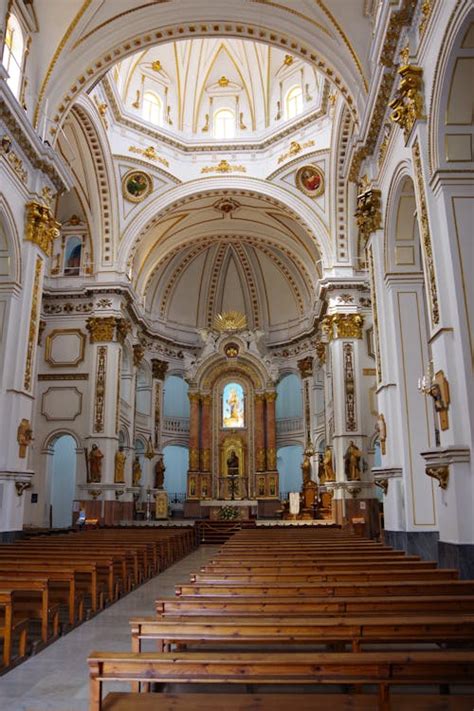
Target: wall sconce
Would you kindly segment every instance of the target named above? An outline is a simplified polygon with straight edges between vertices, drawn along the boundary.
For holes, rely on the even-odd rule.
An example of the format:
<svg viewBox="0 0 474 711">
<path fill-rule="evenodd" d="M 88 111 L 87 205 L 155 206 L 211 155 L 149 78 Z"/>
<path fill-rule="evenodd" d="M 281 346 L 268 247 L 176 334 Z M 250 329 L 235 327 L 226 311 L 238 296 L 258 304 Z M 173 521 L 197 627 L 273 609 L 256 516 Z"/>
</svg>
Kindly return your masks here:
<svg viewBox="0 0 474 711">
<path fill-rule="evenodd" d="M 124 489 L 120 489 L 115 491 L 115 497 L 117 501 L 119 500 L 121 496 L 125 493 L 125 491 Z"/>
<path fill-rule="evenodd" d="M 21 497 L 24 491 L 32 486 L 33 485 L 29 482 L 24 482 L 16 481 L 15 483 L 15 487 L 17 495 Z"/>
<path fill-rule="evenodd" d="M 449 423 L 448 412 L 450 401 L 449 384 L 444 375 L 444 372 L 441 370 L 434 374 L 433 362 L 430 360 L 426 373 L 418 381 L 418 391 L 422 394 L 429 395 L 433 398 L 435 409 L 439 416 L 440 427 L 443 431 L 449 429 Z"/>
<path fill-rule="evenodd" d="M 92 497 L 94 501 L 99 497 L 102 492 L 100 489 L 90 489 L 92 490 L 88 490 L 88 494 Z"/>
<path fill-rule="evenodd" d="M 446 490 L 448 486 L 449 476 L 449 466 L 430 466 L 426 467 L 425 471 L 428 476 L 437 480 L 440 488 Z"/>
</svg>

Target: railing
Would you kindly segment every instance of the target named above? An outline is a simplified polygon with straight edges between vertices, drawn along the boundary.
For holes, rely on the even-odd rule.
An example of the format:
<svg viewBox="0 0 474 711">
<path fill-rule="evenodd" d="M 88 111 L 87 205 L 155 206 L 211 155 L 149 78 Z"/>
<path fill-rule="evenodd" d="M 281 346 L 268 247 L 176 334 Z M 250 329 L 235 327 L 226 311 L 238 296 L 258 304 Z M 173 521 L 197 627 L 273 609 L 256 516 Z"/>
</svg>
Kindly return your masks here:
<svg viewBox="0 0 474 711">
<path fill-rule="evenodd" d="M 285 435 L 289 434 L 298 433 L 303 430 L 303 417 L 291 417 L 289 418 L 276 419 L 276 427 L 277 435 Z"/>
<path fill-rule="evenodd" d="M 177 493 L 168 493 L 168 499 L 170 504 L 173 504 L 184 503 L 186 499 L 186 493 L 184 492 L 179 492 Z"/>
<path fill-rule="evenodd" d="M 167 433 L 184 434 L 188 434 L 190 429 L 189 418 L 183 417 L 165 417 L 163 421 L 163 431 Z"/>
</svg>

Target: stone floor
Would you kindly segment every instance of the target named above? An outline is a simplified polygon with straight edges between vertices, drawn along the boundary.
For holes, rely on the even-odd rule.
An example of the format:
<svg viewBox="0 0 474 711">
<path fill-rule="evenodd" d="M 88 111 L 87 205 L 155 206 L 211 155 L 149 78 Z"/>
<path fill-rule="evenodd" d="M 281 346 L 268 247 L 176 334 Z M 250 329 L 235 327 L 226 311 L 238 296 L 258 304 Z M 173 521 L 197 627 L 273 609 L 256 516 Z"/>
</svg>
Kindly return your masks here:
<svg viewBox="0 0 474 711">
<path fill-rule="evenodd" d="M 175 584 L 189 580 L 189 573 L 197 571 L 214 553 L 219 547 L 208 545 L 199 549 L 114 604 L 88 622 L 83 624 L 19 666 L 0 678 L 0 709 L 11 711 L 88 711 L 88 676 L 87 657 L 92 650 L 128 651 L 130 647 L 130 637 L 129 618 L 138 615 L 150 615 L 154 613 L 154 601 L 157 597 L 173 595 Z M 114 690 L 119 691 L 118 685 L 114 685 Z M 128 690 L 128 685 L 124 685 L 124 690 Z"/>
</svg>

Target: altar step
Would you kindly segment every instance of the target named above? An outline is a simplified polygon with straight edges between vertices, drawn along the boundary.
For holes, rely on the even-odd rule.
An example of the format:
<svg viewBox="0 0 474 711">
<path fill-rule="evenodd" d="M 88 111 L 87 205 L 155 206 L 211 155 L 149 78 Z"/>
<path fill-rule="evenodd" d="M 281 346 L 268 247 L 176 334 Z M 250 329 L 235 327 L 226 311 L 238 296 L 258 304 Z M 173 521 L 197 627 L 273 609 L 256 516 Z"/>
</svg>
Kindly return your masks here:
<svg viewBox="0 0 474 711">
<path fill-rule="evenodd" d="M 237 532 L 243 529 L 256 528 L 256 522 L 252 520 L 250 521 L 215 521 L 201 520 L 196 522 L 196 526 L 198 531 L 198 539 L 200 543 L 213 544 L 218 544 L 226 542 L 229 538 Z"/>
</svg>

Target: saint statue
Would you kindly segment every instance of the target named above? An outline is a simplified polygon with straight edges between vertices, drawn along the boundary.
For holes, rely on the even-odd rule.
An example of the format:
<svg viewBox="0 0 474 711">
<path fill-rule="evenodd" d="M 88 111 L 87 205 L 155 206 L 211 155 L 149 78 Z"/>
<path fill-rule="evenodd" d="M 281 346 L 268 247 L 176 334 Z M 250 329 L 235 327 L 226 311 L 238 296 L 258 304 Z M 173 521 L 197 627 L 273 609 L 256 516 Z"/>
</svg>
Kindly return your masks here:
<svg viewBox="0 0 474 711">
<path fill-rule="evenodd" d="M 230 455 L 227 459 L 227 472 L 228 476 L 239 476 L 239 459 L 235 451 L 236 450 L 232 450 Z"/>
<path fill-rule="evenodd" d="M 119 447 L 119 450 L 116 452 L 115 457 L 114 482 L 117 483 L 125 483 L 125 469 L 126 455 L 123 450 L 123 447 Z"/>
<path fill-rule="evenodd" d="M 362 451 L 357 447 L 353 441 L 350 441 L 349 445 L 344 456 L 345 468 L 345 473 L 347 480 L 352 481 L 360 480 L 360 462 L 362 455 Z"/>
<path fill-rule="evenodd" d="M 101 482 L 102 460 L 104 456 L 97 444 L 93 443 L 91 449 L 88 459 L 89 459 L 89 479 L 90 483 L 97 483 Z"/>
<path fill-rule="evenodd" d="M 335 473 L 333 468 L 332 455 L 332 451 L 330 446 L 327 446 L 324 453 L 323 462 L 323 467 L 324 477 L 325 481 L 335 481 Z"/>
<path fill-rule="evenodd" d="M 164 476 L 166 468 L 164 464 L 163 459 L 160 457 L 156 463 L 155 468 L 155 489 L 162 489 L 164 485 Z"/>
<path fill-rule="evenodd" d="M 142 470 L 138 454 L 134 459 L 132 470 L 132 486 L 136 487 L 140 485 Z"/>
</svg>

